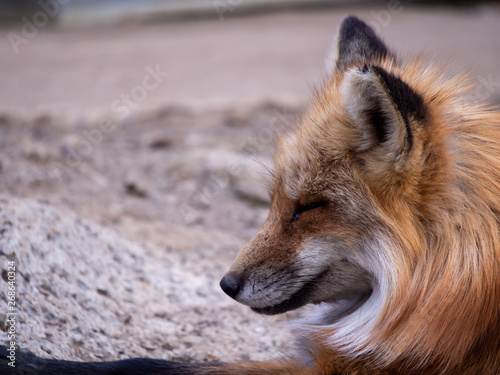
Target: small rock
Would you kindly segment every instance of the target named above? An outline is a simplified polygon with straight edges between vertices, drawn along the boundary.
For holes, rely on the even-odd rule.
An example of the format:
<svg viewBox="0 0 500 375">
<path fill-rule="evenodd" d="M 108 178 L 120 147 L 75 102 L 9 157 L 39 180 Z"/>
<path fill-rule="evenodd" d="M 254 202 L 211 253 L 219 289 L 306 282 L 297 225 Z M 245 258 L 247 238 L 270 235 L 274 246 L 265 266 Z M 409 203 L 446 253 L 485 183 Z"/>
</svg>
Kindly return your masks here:
<svg viewBox="0 0 500 375">
<path fill-rule="evenodd" d="M 171 146 L 172 142 L 171 140 L 163 138 L 159 138 L 152 141 L 149 146 L 152 149 L 163 149 L 167 148 Z"/>
<path fill-rule="evenodd" d="M 129 182 L 125 183 L 125 190 L 127 194 L 141 198 L 146 198 L 148 195 L 147 190 L 142 186 L 135 182 Z"/>
<path fill-rule="evenodd" d="M 97 293 L 104 296 L 109 298 L 111 297 L 109 292 L 108 291 L 108 290 L 101 288 L 97 288 Z"/>
<path fill-rule="evenodd" d="M 74 344 L 78 346 L 83 346 L 84 344 L 84 340 L 82 335 L 80 334 L 75 334 L 72 338 L 73 345 Z"/>
<path fill-rule="evenodd" d="M 162 345 L 162 349 L 169 351 L 173 350 L 176 348 L 169 343 L 166 343 Z"/>
<path fill-rule="evenodd" d="M 154 346 L 148 343 L 141 343 L 141 347 L 142 347 L 148 351 L 155 351 L 157 348 Z"/>
<path fill-rule="evenodd" d="M 43 345 L 42 345 L 39 347 L 47 353 L 50 354 L 52 354 L 52 351 L 50 349 Z"/>
</svg>

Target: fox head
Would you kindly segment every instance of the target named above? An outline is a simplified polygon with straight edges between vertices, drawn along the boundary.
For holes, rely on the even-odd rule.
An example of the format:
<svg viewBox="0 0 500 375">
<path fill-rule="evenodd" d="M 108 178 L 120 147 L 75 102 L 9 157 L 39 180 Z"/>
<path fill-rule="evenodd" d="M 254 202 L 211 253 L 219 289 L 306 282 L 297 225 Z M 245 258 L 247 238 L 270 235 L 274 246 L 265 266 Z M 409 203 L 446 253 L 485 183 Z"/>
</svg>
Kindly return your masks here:
<svg viewBox="0 0 500 375">
<path fill-rule="evenodd" d="M 490 158 L 468 151 L 483 135 L 470 142 L 467 137 L 474 128 L 474 120 L 484 108 L 461 102 L 460 96 L 467 88 L 462 77 L 444 79 L 441 71 L 419 60 L 405 61 L 396 56 L 367 25 L 355 17 L 347 17 L 340 26 L 334 67 L 309 109 L 294 129 L 279 137 L 274 157 L 270 214 L 260 230 L 242 250 L 221 282 L 222 289 L 231 297 L 260 313 L 278 314 L 309 304 L 321 304 L 310 323 L 322 327 L 325 342 L 360 358 L 376 354 L 377 363 L 389 363 L 405 356 L 418 363 L 431 363 L 433 358 L 443 358 L 450 353 L 462 358 L 493 322 L 481 323 L 470 305 L 496 311 L 495 323 L 498 327 L 498 281 L 500 252 L 498 222 L 500 185 L 478 172 L 471 176 L 470 168 L 498 170 L 499 156 L 498 143 Z M 477 263 L 494 255 L 483 252 L 497 253 L 490 271 L 498 274 L 490 277 Z M 493 297 L 476 297 L 484 291 L 486 281 L 491 281 Z M 478 332 L 472 339 L 464 326 L 464 319 Z M 485 131 L 498 142 L 498 134 L 490 130 Z M 483 214 L 471 214 L 476 206 Z M 459 160 L 466 152 L 468 163 Z"/>
<path fill-rule="evenodd" d="M 274 157 L 274 165 L 271 209 L 267 220 L 257 234 L 243 249 L 221 282 L 222 289 L 233 298 L 259 312 L 269 314 L 281 313 L 310 303 L 333 302 L 350 309 L 366 300 L 381 284 L 379 276 L 387 255 L 377 253 L 376 248 L 381 246 L 380 241 L 388 235 L 384 206 L 401 201 L 409 207 L 417 203 L 414 196 L 420 193 L 411 190 L 425 178 L 420 171 L 425 164 L 423 146 L 425 129 L 429 120 L 428 110 L 421 96 L 401 78 L 396 58 L 368 26 L 355 17 L 348 17 L 340 27 L 335 68 L 310 110 L 293 131 L 280 137 Z"/>
</svg>

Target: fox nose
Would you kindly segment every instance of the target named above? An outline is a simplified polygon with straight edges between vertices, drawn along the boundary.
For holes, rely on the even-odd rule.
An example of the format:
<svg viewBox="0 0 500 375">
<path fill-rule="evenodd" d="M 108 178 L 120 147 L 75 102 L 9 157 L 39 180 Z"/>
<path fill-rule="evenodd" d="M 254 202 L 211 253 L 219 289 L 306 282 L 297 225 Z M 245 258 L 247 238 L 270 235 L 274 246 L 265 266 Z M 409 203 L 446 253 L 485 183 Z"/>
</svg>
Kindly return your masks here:
<svg viewBox="0 0 500 375">
<path fill-rule="evenodd" d="M 238 293 L 240 289 L 242 281 L 242 278 L 238 275 L 227 273 L 228 274 L 224 275 L 220 282 L 220 286 L 223 291 L 229 296 L 234 299 Z"/>
</svg>

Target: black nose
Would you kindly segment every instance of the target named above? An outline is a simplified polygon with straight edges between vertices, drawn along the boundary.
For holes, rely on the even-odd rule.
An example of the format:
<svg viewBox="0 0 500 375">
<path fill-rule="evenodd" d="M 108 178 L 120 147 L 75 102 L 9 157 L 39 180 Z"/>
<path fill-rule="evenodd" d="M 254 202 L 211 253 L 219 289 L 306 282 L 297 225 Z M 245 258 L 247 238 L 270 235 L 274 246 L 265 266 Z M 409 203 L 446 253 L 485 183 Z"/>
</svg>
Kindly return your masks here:
<svg viewBox="0 0 500 375">
<path fill-rule="evenodd" d="M 222 278 L 220 282 L 220 286 L 225 293 L 232 298 L 235 298 L 238 293 L 240 289 L 241 279 L 242 278 L 237 275 L 236 275 L 228 273 Z"/>
</svg>

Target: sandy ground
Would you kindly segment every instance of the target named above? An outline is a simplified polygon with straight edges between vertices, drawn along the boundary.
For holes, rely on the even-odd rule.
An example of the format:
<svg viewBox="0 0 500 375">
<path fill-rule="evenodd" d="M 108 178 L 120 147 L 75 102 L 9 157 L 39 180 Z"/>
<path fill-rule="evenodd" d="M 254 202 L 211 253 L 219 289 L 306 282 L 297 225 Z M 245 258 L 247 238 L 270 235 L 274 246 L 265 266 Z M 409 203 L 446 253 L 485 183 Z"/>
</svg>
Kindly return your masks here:
<svg viewBox="0 0 500 375">
<path fill-rule="evenodd" d="M 266 189 L 274 133 L 294 122 L 322 77 L 324 57 L 342 17 L 353 12 L 374 24 L 393 49 L 433 56 L 453 72 L 476 67 L 471 77 L 478 83 L 477 98 L 500 102 L 500 8 L 489 5 L 451 11 L 445 8 L 405 8 L 393 15 L 385 8 L 279 14 L 150 25 L 132 24 L 89 29 L 43 28 L 15 53 L 6 35 L 19 29 L 2 30 L 0 66 L 3 81 L 0 90 L 0 267 L 5 281 L 8 260 L 17 261 L 18 345 L 39 355 L 71 359 L 111 359 L 137 356 L 206 361 L 216 360 L 269 359 L 290 349 L 290 332 L 282 324 L 294 314 L 271 320 L 256 315 L 226 297 L 217 284 L 240 247 L 250 238 L 266 217 L 269 201 Z M 1 284 L 0 322 L 7 312 L 6 283 Z M 4 340 L 6 325 L 1 324 L 0 338 Z"/>
</svg>

